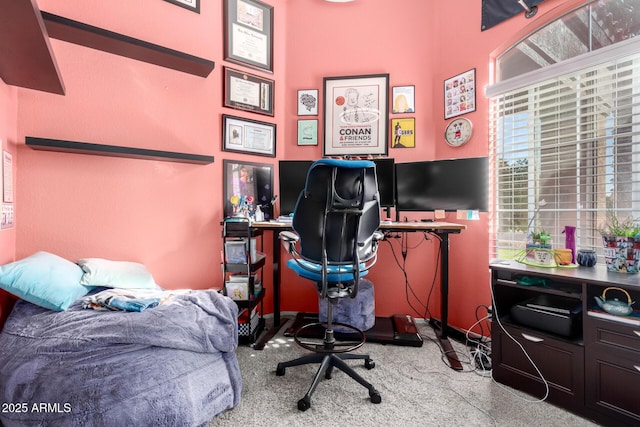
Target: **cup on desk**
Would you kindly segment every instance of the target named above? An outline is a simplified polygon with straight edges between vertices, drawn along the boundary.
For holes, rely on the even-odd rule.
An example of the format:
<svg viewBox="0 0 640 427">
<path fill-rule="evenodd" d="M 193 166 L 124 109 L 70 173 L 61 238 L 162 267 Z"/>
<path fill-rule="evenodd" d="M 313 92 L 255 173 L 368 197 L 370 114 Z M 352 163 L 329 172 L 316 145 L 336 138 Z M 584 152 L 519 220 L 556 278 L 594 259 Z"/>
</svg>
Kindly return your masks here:
<svg viewBox="0 0 640 427">
<path fill-rule="evenodd" d="M 554 256 L 555 260 L 558 265 L 570 265 L 572 261 L 572 253 L 571 249 L 561 248 L 559 249 L 555 249 L 554 252 Z"/>
</svg>

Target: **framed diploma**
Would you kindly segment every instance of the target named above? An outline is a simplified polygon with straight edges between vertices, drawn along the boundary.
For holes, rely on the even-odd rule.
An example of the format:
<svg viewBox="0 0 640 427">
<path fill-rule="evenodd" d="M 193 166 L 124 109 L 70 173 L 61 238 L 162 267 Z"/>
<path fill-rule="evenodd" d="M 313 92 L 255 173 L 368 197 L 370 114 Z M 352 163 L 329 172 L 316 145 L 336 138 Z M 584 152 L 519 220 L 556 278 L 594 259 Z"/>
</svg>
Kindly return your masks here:
<svg viewBox="0 0 640 427">
<path fill-rule="evenodd" d="M 273 7 L 256 0 L 224 0 L 224 54 L 225 60 L 241 64 L 258 69 L 273 72 Z"/>
<path fill-rule="evenodd" d="M 275 141 L 276 133 L 276 125 L 274 124 L 227 115 L 223 115 L 223 145 L 222 150 L 224 151 L 275 157 L 276 153 L 276 145 Z"/>
<path fill-rule="evenodd" d="M 323 155 L 328 156 L 355 155 L 387 155 L 387 143 L 389 79 L 389 74 L 337 77 L 324 77 L 324 140 Z"/>
<path fill-rule="evenodd" d="M 198 13 L 200 13 L 200 0 L 164 0 L 168 2 L 192 11 Z"/>
<path fill-rule="evenodd" d="M 263 78 L 255 75 L 224 67 L 224 106 L 232 108 L 250 111 L 271 116 L 274 116 L 273 104 L 274 82 L 273 80 Z"/>
</svg>

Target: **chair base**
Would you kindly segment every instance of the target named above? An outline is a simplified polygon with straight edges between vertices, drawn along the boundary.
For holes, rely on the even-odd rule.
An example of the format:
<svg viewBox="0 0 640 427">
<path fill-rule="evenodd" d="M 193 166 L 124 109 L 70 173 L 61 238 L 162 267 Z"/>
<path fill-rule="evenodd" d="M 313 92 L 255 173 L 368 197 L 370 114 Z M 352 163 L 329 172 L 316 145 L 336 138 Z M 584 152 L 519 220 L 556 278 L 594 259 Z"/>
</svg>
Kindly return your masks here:
<svg viewBox="0 0 640 427">
<path fill-rule="evenodd" d="M 285 375 L 286 368 L 296 366 L 315 363 L 320 363 L 319 367 L 309 389 L 302 399 L 298 400 L 298 409 L 302 411 L 309 410 L 311 397 L 320 381 L 323 375 L 327 379 L 331 379 L 333 368 L 336 367 L 351 377 L 363 386 L 368 389 L 370 399 L 372 403 L 381 403 L 381 396 L 374 386 L 368 382 L 347 364 L 344 360 L 364 360 L 366 369 L 373 369 L 375 364 L 368 354 L 318 354 L 309 354 L 293 360 L 279 363 L 276 370 L 276 375 L 281 376 Z"/>
</svg>

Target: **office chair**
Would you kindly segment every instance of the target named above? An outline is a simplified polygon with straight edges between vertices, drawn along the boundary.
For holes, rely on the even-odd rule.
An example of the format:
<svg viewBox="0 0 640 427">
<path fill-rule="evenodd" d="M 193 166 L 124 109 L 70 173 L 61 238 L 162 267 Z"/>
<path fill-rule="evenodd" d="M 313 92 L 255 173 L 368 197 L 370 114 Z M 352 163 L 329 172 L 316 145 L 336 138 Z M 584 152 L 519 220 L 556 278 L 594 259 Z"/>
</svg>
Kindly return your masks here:
<svg viewBox="0 0 640 427">
<path fill-rule="evenodd" d="M 363 345 L 366 339 L 364 332 L 353 326 L 332 321 L 332 307 L 342 298 L 355 298 L 358 292 L 358 279 L 367 274 L 368 270 L 376 261 L 378 241 L 384 236 L 378 229 L 380 222 L 380 209 L 377 183 L 374 163 L 369 161 L 322 159 L 313 163 L 308 170 L 305 187 L 300 193 L 294 212 L 292 226 L 295 233 L 284 231 L 278 235 L 291 257 L 287 262 L 287 266 L 300 276 L 316 283 L 320 298 L 328 298 L 326 323 L 313 323 L 304 325 L 295 332 L 294 339 L 297 344 L 313 353 L 290 361 L 279 363 L 276 370 L 278 376 L 284 375 L 287 367 L 316 363 L 320 365 L 308 391 L 298 402 L 298 409 L 305 412 L 310 406 L 311 397 L 323 375 L 329 380 L 335 366 L 368 389 L 371 402 L 380 403 L 382 398 L 377 390 L 347 364 L 345 360 L 364 360 L 367 370 L 376 366 L 368 354 L 347 354 Z M 303 338 L 306 330 L 324 328 L 323 339 Z M 336 339 L 333 328 L 337 325 L 345 332 L 345 340 Z"/>
</svg>

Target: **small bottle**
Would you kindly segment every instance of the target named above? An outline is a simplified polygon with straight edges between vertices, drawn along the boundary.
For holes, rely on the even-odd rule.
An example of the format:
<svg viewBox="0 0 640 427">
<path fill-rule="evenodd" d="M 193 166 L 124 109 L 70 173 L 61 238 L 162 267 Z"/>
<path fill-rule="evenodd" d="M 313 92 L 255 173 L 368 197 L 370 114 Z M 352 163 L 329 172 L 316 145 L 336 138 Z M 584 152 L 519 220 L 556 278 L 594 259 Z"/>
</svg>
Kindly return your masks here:
<svg viewBox="0 0 640 427">
<path fill-rule="evenodd" d="M 257 205 L 255 211 L 255 221 L 260 222 L 264 221 L 264 215 L 261 209 L 260 205 Z"/>
</svg>

